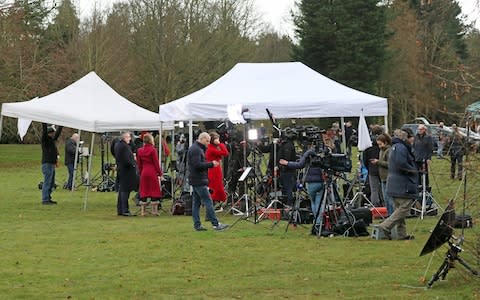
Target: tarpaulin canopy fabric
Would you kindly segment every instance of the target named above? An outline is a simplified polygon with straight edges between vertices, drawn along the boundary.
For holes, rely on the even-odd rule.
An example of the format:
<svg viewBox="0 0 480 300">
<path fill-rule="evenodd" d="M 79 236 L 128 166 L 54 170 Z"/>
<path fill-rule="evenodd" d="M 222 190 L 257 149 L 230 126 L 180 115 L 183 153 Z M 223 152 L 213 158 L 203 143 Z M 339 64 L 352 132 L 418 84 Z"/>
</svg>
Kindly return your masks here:
<svg viewBox="0 0 480 300">
<path fill-rule="evenodd" d="M 202 121 L 227 119 L 228 115 L 227 110 L 230 105 L 242 105 L 244 109 L 249 111 L 245 113 L 245 117 L 256 120 L 268 118 L 265 108 L 268 108 L 276 118 L 354 117 L 358 117 L 363 108 L 364 116 L 386 116 L 388 112 L 387 99 L 372 95 L 347 87 L 324 76 L 299 62 L 289 62 L 287 63 L 239 63 L 223 76 L 203 89 L 159 107 L 160 120 L 165 121 L 188 120 Z"/>
<path fill-rule="evenodd" d="M 156 130 L 161 126 L 158 114 L 143 108 L 131 102 L 120 95 L 106 83 L 93 71 L 82 78 L 61 90 L 44 97 L 22 102 L 8 103 L 3 103 L 1 114 L 5 116 L 59 125 L 91 132 L 110 132 L 122 130 Z"/>
</svg>

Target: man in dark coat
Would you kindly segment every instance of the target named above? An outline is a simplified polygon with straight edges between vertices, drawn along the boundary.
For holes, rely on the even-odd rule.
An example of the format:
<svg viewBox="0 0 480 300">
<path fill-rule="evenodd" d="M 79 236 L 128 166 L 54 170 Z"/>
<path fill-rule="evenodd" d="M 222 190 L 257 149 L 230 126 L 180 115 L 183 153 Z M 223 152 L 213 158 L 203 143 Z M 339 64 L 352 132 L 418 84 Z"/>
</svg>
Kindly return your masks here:
<svg viewBox="0 0 480 300">
<path fill-rule="evenodd" d="M 378 226 L 383 232 L 386 239 L 391 239 L 391 230 L 396 226 L 397 229 L 398 239 L 413 239 L 413 236 L 407 235 L 405 219 L 409 214 L 413 200 L 418 196 L 418 170 L 411 149 L 411 145 L 413 136 L 413 132 L 409 132 L 398 129 L 395 131 L 388 163 L 388 176 L 386 188 L 387 195 L 393 198 L 395 209 L 393 213 Z"/>
<path fill-rule="evenodd" d="M 433 149 L 433 138 L 427 132 L 427 127 L 421 123 L 418 127 L 417 132 L 415 136 L 413 147 L 413 151 L 417 168 L 425 175 L 426 183 L 426 187 L 429 187 L 428 167 L 431 162 L 432 155 Z M 419 184 L 423 184 L 422 180 L 419 177 Z"/>
<path fill-rule="evenodd" d="M 210 143 L 210 134 L 203 132 L 199 134 L 197 141 L 195 141 L 189 149 L 187 154 L 189 173 L 189 183 L 193 186 L 192 203 L 192 215 L 195 231 L 207 231 L 201 224 L 199 213 L 201 204 L 205 205 L 207 219 L 211 221 L 214 230 L 223 230 L 229 226 L 221 223 L 220 224 L 215 214 L 212 201 L 208 187 L 208 169 L 219 165 L 219 162 L 215 160 L 210 162 L 205 161 L 205 153 L 207 145 Z"/>
<path fill-rule="evenodd" d="M 66 141 L 65 148 L 65 158 L 64 163 L 68 170 L 68 178 L 67 182 L 64 187 L 66 189 L 72 190 L 73 181 L 73 177 L 74 169 L 77 144 L 79 142 L 80 138 L 79 134 L 75 133 Z"/>
<path fill-rule="evenodd" d="M 280 176 L 279 180 L 282 186 L 282 195 L 286 197 L 287 203 L 285 203 L 289 206 L 293 206 L 293 190 L 295 186 L 296 180 L 296 169 L 290 169 L 285 166 L 279 165 L 280 172 Z M 296 153 L 292 138 L 290 137 L 283 138 L 278 151 L 277 163 L 282 159 L 288 161 L 296 161 Z"/>
<path fill-rule="evenodd" d="M 115 143 L 114 151 L 117 167 L 117 174 L 119 186 L 118 189 L 117 212 L 118 216 L 135 216 L 130 213 L 128 201 L 131 191 L 136 190 L 138 186 L 138 178 L 134 156 L 130 146 L 131 138 L 130 132 L 123 132 L 121 140 Z"/>
<path fill-rule="evenodd" d="M 354 131 L 351 121 L 347 121 L 344 125 L 344 132 L 346 144 L 347 147 L 346 152 L 349 157 L 351 157 L 352 149 L 352 138 Z"/>
<path fill-rule="evenodd" d="M 451 128 L 452 128 L 453 132 L 449 139 L 449 147 L 448 152 L 450 156 L 451 160 L 451 176 L 450 174 L 451 179 L 455 179 L 455 174 L 456 166 L 458 163 L 458 167 L 457 176 L 458 180 L 462 180 L 463 168 L 463 157 L 465 153 L 465 141 L 459 130 L 456 125 L 457 124 L 452 124 Z"/>
<path fill-rule="evenodd" d="M 42 123 L 42 127 L 43 129 L 41 141 L 42 153 L 42 171 L 44 178 L 42 188 L 42 205 L 48 205 L 57 204 L 57 202 L 52 200 L 51 195 L 54 187 L 55 181 L 55 169 L 58 162 L 59 153 L 57 147 L 56 143 L 63 128 L 64 127 L 60 126 L 57 131 L 53 126 L 48 127 L 46 123 Z"/>
<path fill-rule="evenodd" d="M 366 167 L 368 171 L 368 181 L 370 188 L 370 199 L 373 205 L 377 207 L 382 205 L 381 204 L 380 194 L 381 190 L 381 181 L 379 176 L 378 165 L 371 162 L 379 159 L 380 148 L 378 146 L 376 142 L 376 138 L 383 133 L 383 129 L 378 125 L 374 125 L 372 128 L 372 146 L 366 149 L 363 153 L 363 163 Z"/>
</svg>

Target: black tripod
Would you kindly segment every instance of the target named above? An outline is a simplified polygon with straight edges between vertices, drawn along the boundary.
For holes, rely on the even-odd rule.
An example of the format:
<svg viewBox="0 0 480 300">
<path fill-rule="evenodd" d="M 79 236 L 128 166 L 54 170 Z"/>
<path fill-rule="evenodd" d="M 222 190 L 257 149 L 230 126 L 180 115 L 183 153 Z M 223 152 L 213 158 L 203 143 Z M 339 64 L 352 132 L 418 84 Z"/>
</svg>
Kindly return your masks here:
<svg viewBox="0 0 480 300">
<path fill-rule="evenodd" d="M 337 202 L 334 196 L 337 196 L 339 200 L 340 206 L 343 211 L 345 215 L 347 220 L 346 225 L 353 230 L 355 236 L 358 236 L 349 215 L 346 210 L 344 204 L 339 195 L 334 184 L 334 178 L 335 172 L 332 170 L 326 170 L 325 174 L 324 187 L 321 203 L 319 204 L 313 224 L 312 229 L 312 233 L 320 237 L 322 234 L 322 230 L 325 225 L 323 219 L 323 215 L 326 211 L 326 209 L 330 209 L 328 213 L 325 214 L 327 219 L 335 222 L 338 221 L 339 217 L 336 210 L 337 206 Z M 341 177 L 340 175 L 337 176 Z"/>
<path fill-rule="evenodd" d="M 113 172 L 115 169 L 115 164 L 109 162 L 109 153 L 104 149 L 108 148 L 109 142 L 110 137 L 106 134 L 101 136 L 100 151 L 101 149 L 101 170 L 90 182 L 100 181 L 97 185 L 97 191 L 104 192 L 115 191 L 115 180 L 110 176 L 110 172 Z M 106 162 L 104 161 L 106 156 Z"/>
<path fill-rule="evenodd" d="M 300 210 L 301 212 L 300 203 L 301 203 L 303 199 L 302 194 L 305 190 L 304 191 L 305 181 L 305 177 L 308 172 L 310 165 L 309 164 L 307 168 L 306 169 L 303 173 L 303 174 L 299 172 L 297 178 L 297 184 L 296 188 L 297 188 L 295 200 L 294 204 L 291 211 L 290 212 L 289 219 L 285 229 L 285 232 L 287 232 L 290 224 L 293 224 L 294 227 L 302 223 Z M 303 175 L 301 180 L 299 180 L 300 174 L 302 174 Z"/>
<path fill-rule="evenodd" d="M 459 253 L 463 251 L 461 247 L 449 241 L 448 243 L 450 247 L 446 252 L 446 256 L 442 264 L 437 271 L 432 277 L 428 283 L 428 289 L 432 286 L 434 282 L 441 278 L 443 280 L 445 279 L 450 269 L 455 267 L 454 266 L 455 261 L 458 261 L 462 265 L 475 276 L 479 275 L 478 271 L 475 270 L 466 263 L 463 259 L 459 257 Z"/>
</svg>

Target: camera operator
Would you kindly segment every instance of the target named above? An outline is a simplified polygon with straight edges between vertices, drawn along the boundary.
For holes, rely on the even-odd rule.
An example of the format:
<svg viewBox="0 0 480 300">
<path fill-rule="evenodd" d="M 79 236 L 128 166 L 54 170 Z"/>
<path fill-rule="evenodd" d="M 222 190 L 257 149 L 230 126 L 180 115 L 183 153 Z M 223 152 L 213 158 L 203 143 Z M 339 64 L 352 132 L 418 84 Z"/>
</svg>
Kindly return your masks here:
<svg viewBox="0 0 480 300">
<path fill-rule="evenodd" d="M 376 138 L 383 133 L 383 128 L 377 124 L 372 127 L 372 137 L 371 135 L 372 142 L 372 146 L 366 149 L 363 153 L 363 162 L 366 167 L 368 171 L 368 181 L 370 188 L 371 193 L 370 195 L 372 204 L 376 207 L 381 206 L 380 192 L 381 190 L 381 182 L 378 169 L 378 165 L 373 163 L 379 159 L 380 149 L 376 142 Z"/>
<path fill-rule="evenodd" d="M 68 178 L 67 182 L 64 186 L 64 189 L 72 190 L 73 180 L 74 167 L 77 145 L 78 141 L 79 143 L 80 138 L 79 134 L 75 133 L 66 141 L 65 148 L 65 159 L 64 163 L 68 170 Z"/>
<path fill-rule="evenodd" d="M 354 129 L 353 129 L 351 121 L 347 121 L 344 125 L 344 130 L 345 138 L 347 145 L 346 154 L 349 156 L 347 157 L 351 157 L 352 151 L 352 137 L 354 133 Z"/>
<path fill-rule="evenodd" d="M 229 145 L 229 150 L 230 155 L 228 163 L 228 173 L 227 177 L 230 179 L 228 183 L 228 194 L 233 197 L 236 191 L 239 179 L 244 169 L 244 149 L 246 152 L 246 157 L 248 157 L 250 153 L 250 148 L 248 144 L 240 138 L 240 133 L 232 133 L 232 141 Z M 244 193 L 242 184 L 240 188 L 241 189 L 240 193 Z"/>
<path fill-rule="evenodd" d="M 311 209 L 313 213 L 315 221 L 315 225 L 312 230 L 312 235 L 317 235 L 321 219 L 317 215 L 318 210 L 321 203 L 324 187 L 322 172 L 323 172 L 320 167 L 311 165 L 311 159 L 316 156 L 315 148 L 311 148 L 304 153 L 301 157 L 299 161 L 288 161 L 284 159 L 280 159 L 279 162 L 280 165 L 285 166 L 289 169 L 299 169 L 303 168 L 307 166 L 306 174 L 304 180 L 306 183 L 307 190 L 311 203 Z"/>
<path fill-rule="evenodd" d="M 295 185 L 296 173 L 295 169 L 290 169 L 285 166 L 279 166 L 280 173 L 280 177 L 279 177 L 282 188 L 282 193 L 286 198 L 288 206 L 293 206 L 293 197 L 292 193 Z M 277 161 L 280 161 L 282 159 L 288 161 L 296 161 L 296 154 L 295 147 L 293 143 L 293 132 L 287 130 L 282 140 L 279 148 L 278 153 Z"/>
</svg>

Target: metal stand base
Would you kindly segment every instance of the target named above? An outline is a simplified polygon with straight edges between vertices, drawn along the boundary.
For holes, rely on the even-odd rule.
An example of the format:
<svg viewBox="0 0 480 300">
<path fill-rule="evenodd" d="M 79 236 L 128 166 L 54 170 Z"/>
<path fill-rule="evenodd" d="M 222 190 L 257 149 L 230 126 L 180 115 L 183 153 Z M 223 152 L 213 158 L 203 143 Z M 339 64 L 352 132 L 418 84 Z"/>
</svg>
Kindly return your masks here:
<svg viewBox="0 0 480 300">
<path fill-rule="evenodd" d="M 455 261 L 457 261 L 475 276 L 479 276 L 479 273 L 467 264 L 463 259 L 459 257 L 459 253 L 463 251 L 461 247 L 449 241 L 450 248 L 447 252 L 444 261 L 440 267 L 437 271 L 432 277 L 428 283 L 427 287 L 430 289 L 434 282 L 440 279 L 444 280 L 446 277 L 450 269 L 455 267 L 454 266 Z"/>
</svg>

